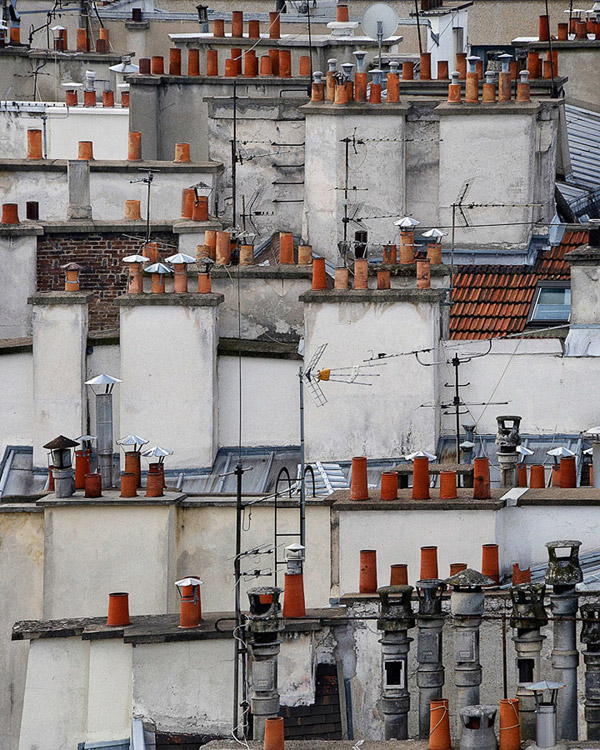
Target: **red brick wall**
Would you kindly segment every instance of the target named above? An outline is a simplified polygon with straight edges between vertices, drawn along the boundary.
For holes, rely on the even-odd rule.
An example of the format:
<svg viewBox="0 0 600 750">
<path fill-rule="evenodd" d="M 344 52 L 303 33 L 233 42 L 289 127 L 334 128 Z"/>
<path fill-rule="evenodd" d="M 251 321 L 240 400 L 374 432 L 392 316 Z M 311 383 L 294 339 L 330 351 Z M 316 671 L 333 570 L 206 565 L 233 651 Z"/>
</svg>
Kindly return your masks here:
<svg viewBox="0 0 600 750">
<path fill-rule="evenodd" d="M 50 235 L 38 238 L 37 253 L 37 291 L 55 291 L 64 289 L 65 272 L 61 267 L 70 262 L 77 262 L 86 269 L 80 273 L 80 287 L 82 291 L 93 291 L 95 296 L 89 307 L 90 321 L 90 330 L 94 332 L 119 328 L 119 308 L 113 304 L 114 298 L 125 293 L 128 275 L 127 270 L 122 262 L 122 258 L 138 252 L 143 236 L 111 234 L 70 234 Z M 173 246 L 177 243 L 177 237 L 171 234 L 157 234 L 152 237 L 153 241 L 168 243 L 169 247 L 164 247 L 163 258 L 177 252 Z"/>
</svg>

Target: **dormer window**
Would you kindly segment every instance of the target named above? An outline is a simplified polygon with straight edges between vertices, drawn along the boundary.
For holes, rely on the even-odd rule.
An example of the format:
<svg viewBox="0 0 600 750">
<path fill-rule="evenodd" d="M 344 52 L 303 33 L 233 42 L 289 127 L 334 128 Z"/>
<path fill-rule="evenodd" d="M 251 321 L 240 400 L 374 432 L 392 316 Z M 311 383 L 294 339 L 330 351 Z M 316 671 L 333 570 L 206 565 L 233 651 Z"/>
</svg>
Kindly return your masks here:
<svg viewBox="0 0 600 750">
<path fill-rule="evenodd" d="M 528 326 L 544 326 L 554 324 L 558 325 L 569 321 L 571 308 L 571 290 L 568 282 L 558 281 L 547 281 L 537 284 L 527 322 Z"/>
</svg>

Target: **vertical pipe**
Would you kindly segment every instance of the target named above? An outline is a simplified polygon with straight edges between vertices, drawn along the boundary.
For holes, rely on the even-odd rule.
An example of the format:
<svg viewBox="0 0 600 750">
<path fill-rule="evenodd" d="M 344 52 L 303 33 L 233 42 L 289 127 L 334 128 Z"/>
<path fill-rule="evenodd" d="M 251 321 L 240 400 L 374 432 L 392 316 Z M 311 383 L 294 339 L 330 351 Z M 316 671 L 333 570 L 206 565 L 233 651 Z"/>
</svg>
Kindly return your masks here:
<svg viewBox="0 0 600 750">
<path fill-rule="evenodd" d="M 102 476 L 102 488 L 112 487 L 112 468 L 113 446 L 113 420 L 112 397 L 112 393 L 96 394 L 96 426 L 97 438 L 98 460 L 99 469 Z"/>
<path fill-rule="evenodd" d="M 300 485 L 300 544 L 306 547 L 305 524 L 305 508 L 306 502 L 305 479 L 305 446 L 304 423 L 304 396 L 303 379 L 304 375 L 302 366 L 299 369 L 299 393 L 300 415 L 300 468 L 301 472 Z"/>
</svg>

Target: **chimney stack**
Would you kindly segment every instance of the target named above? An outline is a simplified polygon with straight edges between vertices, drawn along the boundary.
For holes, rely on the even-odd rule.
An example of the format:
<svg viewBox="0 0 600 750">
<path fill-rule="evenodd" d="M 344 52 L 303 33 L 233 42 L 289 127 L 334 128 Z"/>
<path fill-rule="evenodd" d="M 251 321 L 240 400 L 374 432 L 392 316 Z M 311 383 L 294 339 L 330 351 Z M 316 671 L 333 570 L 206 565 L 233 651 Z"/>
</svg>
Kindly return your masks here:
<svg viewBox="0 0 600 750">
<path fill-rule="evenodd" d="M 90 170 L 89 161 L 85 160 L 69 160 L 67 164 L 67 170 L 69 201 L 67 209 L 67 220 L 88 219 L 92 219 L 92 208 L 90 204 Z"/>
</svg>

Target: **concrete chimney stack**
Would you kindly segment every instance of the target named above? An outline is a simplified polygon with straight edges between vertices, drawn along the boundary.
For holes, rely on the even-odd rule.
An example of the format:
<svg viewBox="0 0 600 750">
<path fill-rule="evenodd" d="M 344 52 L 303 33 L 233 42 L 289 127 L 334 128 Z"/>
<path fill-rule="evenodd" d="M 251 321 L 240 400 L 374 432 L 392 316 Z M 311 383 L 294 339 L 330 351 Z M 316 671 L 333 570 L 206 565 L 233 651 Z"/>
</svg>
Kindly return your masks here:
<svg viewBox="0 0 600 750">
<path fill-rule="evenodd" d="M 68 160 L 67 169 L 69 203 L 67 209 L 67 220 L 88 219 L 92 219 L 92 208 L 90 202 L 90 170 L 89 161 L 85 160 Z"/>
</svg>

